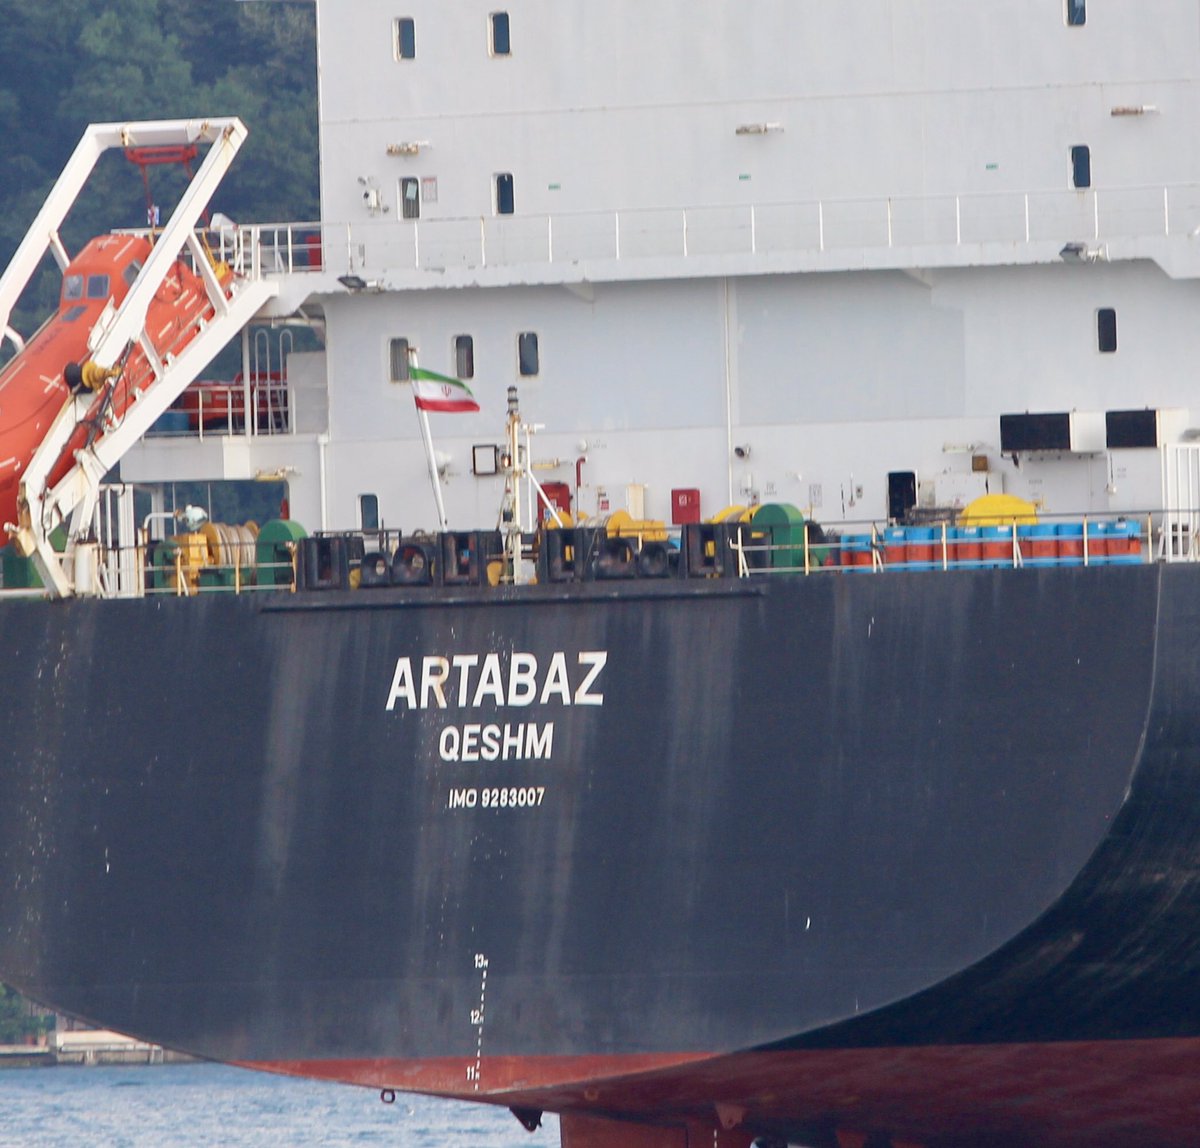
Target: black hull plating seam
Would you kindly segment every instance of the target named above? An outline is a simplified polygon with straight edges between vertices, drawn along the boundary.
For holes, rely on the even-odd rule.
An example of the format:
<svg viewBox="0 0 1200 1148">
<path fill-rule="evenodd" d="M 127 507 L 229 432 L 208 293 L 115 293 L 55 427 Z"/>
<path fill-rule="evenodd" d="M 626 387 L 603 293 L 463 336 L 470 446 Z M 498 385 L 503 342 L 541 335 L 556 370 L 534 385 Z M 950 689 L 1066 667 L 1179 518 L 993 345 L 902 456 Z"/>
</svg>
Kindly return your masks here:
<svg viewBox="0 0 1200 1148">
<path fill-rule="evenodd" d="M 668 600 L 714 601 L 761 597 L 767 592 L 764 585 L 742 581 L 698 580 L 692 583 L 672 583 L 632 584 L 629 589 L 617 589 L 591 584 L 569 587 L 532 587 L 522 590 L 481 589 L 465 593 L 429 588 L 425 590 L 382 589 L 348 592 L 313 592 L 291 595 L 281 600 L 276 596 L 261 599 L 262 613 L 307 613 L 412 609 L 427 609 L 432 605 L 443 607 L 527 607 L 534 602 L 587 606 L 605 602 L 619 603 Z"/>
</svg>

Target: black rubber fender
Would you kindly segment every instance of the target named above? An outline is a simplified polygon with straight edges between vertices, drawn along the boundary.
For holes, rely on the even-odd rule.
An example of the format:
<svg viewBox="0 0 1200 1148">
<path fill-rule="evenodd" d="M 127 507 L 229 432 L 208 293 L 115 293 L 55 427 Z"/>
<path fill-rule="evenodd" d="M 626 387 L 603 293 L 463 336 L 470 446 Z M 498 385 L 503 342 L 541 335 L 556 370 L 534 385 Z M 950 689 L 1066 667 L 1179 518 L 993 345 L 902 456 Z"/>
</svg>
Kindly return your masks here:
<svg viewBox="0 0 1200 1148">
<path fill-rule="evenodd" d="M 373 588 L 391 585 L 391 572 L 392 560 L 382 552 L 373 551 L 364 554 L 360 561 L 360 586 L 364 588 Z"/>
<path fill-rule="evenodd" d="M 642 578 L 664 578 L 669 576 L 671 572 L 670 551 L 665 543 L 652 541 L 644 544 L 638 555 L 637 562 L 638 576 Z"/>
<path fill-rule="evenodd" d="M 433 556 L 431 548 L 422 543 L 409 540 L 401 543 L 392 559 L 391 566 L 391 581 L 392 585 L 411 586 L 425 586 L 433 584 Z"/>
</svg>

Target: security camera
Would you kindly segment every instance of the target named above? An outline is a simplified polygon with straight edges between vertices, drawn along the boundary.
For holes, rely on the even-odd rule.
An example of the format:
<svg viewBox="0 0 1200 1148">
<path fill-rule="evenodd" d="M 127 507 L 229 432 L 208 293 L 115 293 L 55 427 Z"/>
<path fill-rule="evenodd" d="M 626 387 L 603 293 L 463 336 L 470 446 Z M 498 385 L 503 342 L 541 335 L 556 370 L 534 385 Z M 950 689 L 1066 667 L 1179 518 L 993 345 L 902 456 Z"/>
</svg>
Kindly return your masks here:
<svg viewBox="0 0 1200 1148">
<path fill-rule="evenodd" d="M 734 451 L 735 456 L 741 460 L 745 460 L 749 458 L 751 454 L 751 449 L 749 445 L 744 444 L 735 446 Z"/>
</svg>

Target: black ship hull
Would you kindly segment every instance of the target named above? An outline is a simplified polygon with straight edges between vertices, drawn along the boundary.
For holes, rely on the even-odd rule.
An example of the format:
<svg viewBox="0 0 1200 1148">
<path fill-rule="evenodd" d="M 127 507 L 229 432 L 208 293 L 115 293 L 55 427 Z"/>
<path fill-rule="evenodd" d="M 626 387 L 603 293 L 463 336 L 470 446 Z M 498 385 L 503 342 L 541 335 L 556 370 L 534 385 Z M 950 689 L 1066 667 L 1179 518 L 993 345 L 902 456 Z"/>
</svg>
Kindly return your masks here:
<svg viewBox="0 0 1200 1148">
<path fill-rule="evenodd" d="M 1192 569 L 1149 566 L 655 582 L 479 591 L 414 590 L 118 602 L 8 602 L 0 612 L 6 755 L 0 777 L 0 977 L 61 1010 L 201 1056 L 362 1083 L 565 1111 L 565 1143 L 675 1145 L 676 1139 L 608 1139 L 598 1116 L 705 1129 L 706 1143 L 746 1144 L 752 1134 L 821 1144 L 886 1133 L 895 1144 L 1099 1144 L 1188 1144 L 1200 1088 L 1189 1069 L 1200 1049 L 1200 809 L 1194 778 L 1200 759 L 1200 580 Z"/>
</svg>

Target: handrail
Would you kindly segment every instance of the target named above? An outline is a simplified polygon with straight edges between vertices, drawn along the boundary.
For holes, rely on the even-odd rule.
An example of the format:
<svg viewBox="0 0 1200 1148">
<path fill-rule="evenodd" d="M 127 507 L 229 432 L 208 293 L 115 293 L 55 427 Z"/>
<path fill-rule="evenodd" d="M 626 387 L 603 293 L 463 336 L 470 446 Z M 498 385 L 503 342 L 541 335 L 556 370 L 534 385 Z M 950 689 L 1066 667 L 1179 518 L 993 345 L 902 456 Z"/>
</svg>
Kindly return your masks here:
<svg viewBox="0 0 1200 1148">
<path fill-rule="evenodd" d="M 1191 235 L 1200 223 L 1200 184 L 1147 184 L 1083 189 L 1066 188 L 768 201 L 745 204 L 707 204 L 515 215 L 333 221 L 275 222 L 217 228 L 202 233 L 214 254 L 240 274 L 254 278 L 332 270 L 343 273 L 491 268 L 529 264 L 563 267 L 584 260 L 635 261 L 639 259 L 673 257 L 688 261 L 709 256 L 763 256 L 785 252 L 827 253 L 845 249 L 973 248 L 986 243 L 1059 245 L 1072 259 L 1106 260 L 1108 240 Z"/>
<path fill-rule="evenodd" d="M 753 522 L 706 523 L 700 540 L 711 560 L 715 536 L 719 556 L 699 569 L 689 566 L 697 538 L 685 535 L 685 528 L 656 525 L 643 538 L 633 531 L 619 536 L 632 542 L 635 555 L 645 542 L 679 549 L 678 569 L 674 560 L 668 567 L 680 577 L 735 577 L 741 579 L 790 574 L 802 576 L 876 574 L 895 576 L 897 572 L 931 571 L 952 575 L 957 571 L 1200 562 L 1200 547 L 1166 545 L 1166 521 L 1161 512 L 1130 515 L 1057 516 L 1034 522 L 1006 522 L 980 526 L 942 521 L 917 527 L 880 526 L 878 522 L 838 523 L 838 532 L 809 521 L 755 526 Z M 216 563 L 182 543 L 173 553 L 144 540 L 133 547 L 95 542 L 96 576 L 106 595 L 185 596 L 296 590 L 298 543 L 287 543 L 289 558 L 263 563 L 254 548 Z M 350 531 L 344 536 L 361 538 L 365 553 L 390 553 L 403 537 L 397 530 Z M 358 586 L 358 560 L 349 564 L 350 589 Z M 726 545 L 734 564 L 720 564 L 719 548 Z M 565 579 L 589 578 L 581 573 Z"/>
</svg>

